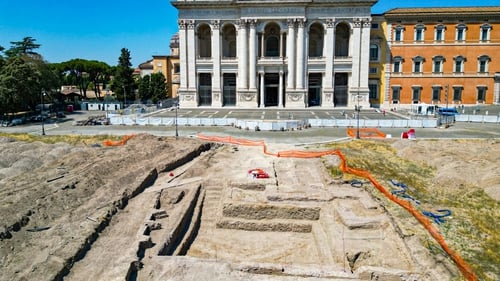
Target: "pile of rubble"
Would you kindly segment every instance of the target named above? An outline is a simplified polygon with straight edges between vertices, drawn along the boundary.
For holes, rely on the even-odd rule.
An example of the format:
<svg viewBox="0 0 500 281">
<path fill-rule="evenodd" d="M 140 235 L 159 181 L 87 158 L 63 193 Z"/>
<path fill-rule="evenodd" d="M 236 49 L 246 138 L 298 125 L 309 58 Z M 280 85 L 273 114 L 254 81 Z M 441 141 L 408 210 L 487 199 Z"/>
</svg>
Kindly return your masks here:
<svg viewBox="0 0 500 281">
<path fill-rule="evenodd" d="M 91 116 L 84 120 L 75 121 L 75 123 L 74 125 L 80 126 L 84 126 L 103 125 L 108 125 L 110 124 L 109 119 L 104 115 L 100 115 L 98 116 Z"/>
</svg>

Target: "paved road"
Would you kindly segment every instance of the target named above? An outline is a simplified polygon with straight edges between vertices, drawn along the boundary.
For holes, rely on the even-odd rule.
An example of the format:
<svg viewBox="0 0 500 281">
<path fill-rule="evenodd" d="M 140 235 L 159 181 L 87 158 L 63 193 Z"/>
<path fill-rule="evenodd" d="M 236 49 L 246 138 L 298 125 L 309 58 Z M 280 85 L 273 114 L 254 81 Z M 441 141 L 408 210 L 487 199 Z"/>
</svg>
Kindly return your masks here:
<svg viewBox="0 0 500 281">
<path fill-rule="evenodd" d="M 179 136 L 183 137 L 188 136 L 193 137 L 200 133 L 208 135 L 226 136 L 230 135 L 237 138 L 246 138 L 256 140 L 264 140 L 269 143 L 285 143 L 296 144 L 313 143 L 333 141 L 346 138 L 347 136 L 345 128 L 310 128 L 301 130 L 280 132 L 272 131 L 262 131 L 256 132 L 252 130 L 239 129 L 229 126 L 213 126 L 209 127 L 179 126 L 177 131 Z M 122 125 L 108 126 L 77 126 L 73 125 L 74 121 L 87 119 L 90 115 L 96 115 L 96 112 L 77 112 L 68 116 L 66 119 L 44 125 L 45 131 L 47 135 L 79 134 L 84 135 L 93 135 L 106 134 L 119 135 L 143 133 L 148 133 L 160 136 L 175 136 L 175 126 L 126 126 Z M 416 138 L 500 138 L 500 124 L 465 123 L 458 122 L 447 128 L 416 128 Z M 18 133 L 41 134 L 41 123 L 33 123 L 20 126 L 8 127 L 0 127 L 0 132 Z M 390 135 L 395 138 L 399 138 L 402 132 L 408 130 L 408 128 L 383 128 L 383 132 Z M 200 114 L 207 114 L 209 110 L 204 110 L 200 109 Z M 258 115 L 263 113 L 257 112 L 253 113 Z M 265 116 L 269 114 L 266 111 Z M 324 112 L 320 114 L 325 114 L 328 112 Z"/>
<path fill-rule="evenodd" d="M 356 118 L 355 111 L 347 109 L 343 110 L 335 109 L 298 109 L 294 110 L 288 109 L 264 109 L 260 110 L 244 109 L 230 110 L 232 109 L 216 109 L 208 108 L 184 109 L 180 108 L 177 112 L 178 117 L 205 118 L 234 118 L 242 120 L 282 120 L 327 119 L 352 119 Z M 409 117 L 404 113 L 387 111 L 386 114 L 379 110 L 373 109 L 361 111 L 360 118 L 363 119 L 405 119 Z M 169 109 L 165 109 L 151 114 L 149 116 L 166 117 L 172 117 L 176 115 L 175 110 Z"/>
</svg>

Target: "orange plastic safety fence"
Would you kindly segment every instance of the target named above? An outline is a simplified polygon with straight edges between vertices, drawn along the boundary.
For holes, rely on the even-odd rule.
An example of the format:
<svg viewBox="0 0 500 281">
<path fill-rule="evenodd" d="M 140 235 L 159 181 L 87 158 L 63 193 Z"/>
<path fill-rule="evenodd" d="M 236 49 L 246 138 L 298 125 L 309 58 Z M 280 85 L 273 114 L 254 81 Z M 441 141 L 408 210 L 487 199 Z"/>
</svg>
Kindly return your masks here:
<svg viewBox="0 0 500 281">
<path fill-rule="evenodd" d="M 103 144 L 106 146 L 121 146 L 126 144 L 128 140 L 135 136 L 133 135 L 124 135 L 121 140 L 117 141 L 108 140 L 110 139 L 104 141 Z"/>
<path fill-rule="evenodd" d="M 386 138 L 386 134 L 382 132 L 376 128 L 347 128 L 347 135 L 353 139 L 356 135 L 359 130 L 360 139 L 361 138 Z"/>
<path fill-rule="evenodd" d="M 368 171 L 352 168 L 347 166 L 345 157 L 340 150 L 310 151 L 301 151 L 297 150 L 283 151 L 275 153 L 269 152 L 264 141 L 255 141 L 242 139 L 238 139 L 231 137 L 227 137 L 205 136 L 201 134 L 197 134 L 199 139 L 208 141 L 228 143 L 250 146 L 262 146 L 264 154 L 278 157 L 299 158 L 316 158 L 328 155 L 337 155 L 341 160 L 340 168 L 343 172 L 355 175 L 367 179 L 384 195 L 389 199 L 404 208 L 412 215 L 426 228 L 429 233 L 456 264 L 459 269 L 466 279 L 470 281 L 476 281 L 477 277 L 468 264 L 463 260 L 461 256 L 450 248 L 443 237 L 429 219 L 415 208 L 409 201 L 402 199 L 394 195 L 378 182 L 375 179 Z"/>
</svg>

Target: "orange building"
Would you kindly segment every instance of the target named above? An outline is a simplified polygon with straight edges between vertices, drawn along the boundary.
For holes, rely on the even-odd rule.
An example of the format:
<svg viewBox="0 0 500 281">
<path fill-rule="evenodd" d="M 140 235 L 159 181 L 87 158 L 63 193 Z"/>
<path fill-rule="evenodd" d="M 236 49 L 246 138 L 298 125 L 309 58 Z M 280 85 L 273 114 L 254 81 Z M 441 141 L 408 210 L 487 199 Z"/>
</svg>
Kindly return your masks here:
<svg viewBox="0 0 500 281">
<path fill-rule="evenodd" d="M 389 106 L 394 107 L 420 103 L 435 104 L 442 106 L 451 106 L 500 103 L 500 7 L 465 7 L 463 8 L 399 8 L 388 11 L 384 15 L 387 22 L 387 32 L 386 37 L 391 52 L 387 65 L 389 76 L 388 91 Z"/>
</svg>

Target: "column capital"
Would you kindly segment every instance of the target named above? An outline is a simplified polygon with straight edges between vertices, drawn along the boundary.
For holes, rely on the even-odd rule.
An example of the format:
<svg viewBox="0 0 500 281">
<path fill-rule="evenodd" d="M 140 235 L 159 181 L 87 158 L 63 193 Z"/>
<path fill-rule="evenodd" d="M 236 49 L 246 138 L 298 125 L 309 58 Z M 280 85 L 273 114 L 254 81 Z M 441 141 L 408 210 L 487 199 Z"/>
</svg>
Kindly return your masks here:
<svg viewBox="0 0 500 281">
<path fill-rule="evenodd" d="M 188 20 L 187 23 L 187 28 L 190 29 L 194 29 L 195 25 L 195 20 Z"/>
<path fill-rule="evenodd" d="M 370 27 L 371 21 L 371 19 L 369 18 L 355 18 L 353 23 L 355 28 L 365 27 Z"/>
<path fill-rule="evenodd" d="M 238 20 L 236 24 L 238 27 L 238 29 L 246 29 L 247 25 L 247 21 L 248 22 L 246 19 L 242 19 Z"/>
<path fill-rule="evenodd" d="M 213 30 L 214 29 L 219 29 L 220 27 L 220 21 L 218 20 L 212 20 L 211 22 Z"/>
<path fill-rule="evenodd" d="M 256 19 L 248 19 L 247 22 L 250 28 L 255 28 L 257 25 L 258 20 Z"/>
<path fill-rule="evenodd" d="M 185 29 L 187 26 L 187 21 L 185 20 L 178 20 L 178 23 L 179 29 Z"/>
<path fill-rule="evenodd" d="M 307 20 L 306 18 L 298 18 L 296 21 L 299 28 L 304 28 L 305 26 L 305 22 L 306 24 Z"/>
<path fill-rule="evenodd" d="M 333 28 L 335 25 L 336 19 L 334 18 L 329 18 L 327 19 L 326 20 L 327 28 Z"/>
<path fill-rule="evenodd" d="M 291 18 L 286 20 L 288 21 L 287 22 L 288 28 L 293 28 L 295 25 L 296 19 Z"/>
</svg>

